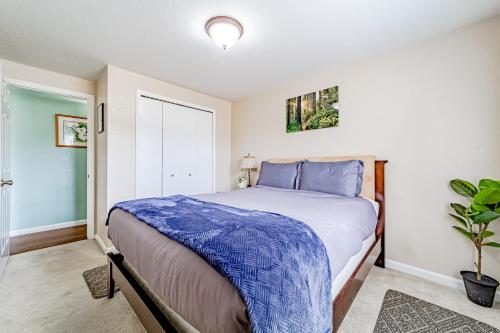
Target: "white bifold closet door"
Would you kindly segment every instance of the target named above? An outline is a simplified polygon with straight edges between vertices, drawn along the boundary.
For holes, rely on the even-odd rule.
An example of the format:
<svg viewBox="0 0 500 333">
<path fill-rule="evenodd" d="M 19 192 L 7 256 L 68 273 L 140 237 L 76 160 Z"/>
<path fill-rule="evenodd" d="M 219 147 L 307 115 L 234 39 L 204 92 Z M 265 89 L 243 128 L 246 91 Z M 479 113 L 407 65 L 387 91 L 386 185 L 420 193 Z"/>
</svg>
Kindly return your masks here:
<svg viewBox="0 0 500 333">
<path fill-rule="evenodd" d="M 213 132 L 213 115 L 211 112 L 199 111 L 197 114 L 197 123 L 198 141 L 197 145 L 198 149 L 197 156 L 197 175 L 196 179 L 197 193 L 209 193 L 213 192 L 214 185 L 213 184 L 214 179 L 213 172 L 213 157 L 214 153 Z"/>
<path fill-rule="evenodd" d="M 137 110 L 136 169 L 136 198 L 158 196 L 167 196 L 177 194 L 192 194 L 209 193 L 213 191 L 213 114 L 209 112 L 161 101 L 141 97 L 141 107 Z"/>
<path fill-rule="evenodd" d="M 160 101 L 141 97 L 141 100 L 136 111 L 136 198 L 157 197 L 162 196 L 162 165 L 163 161 L 162 154 L 163 121 L 162 102 Z"/>
</svg>

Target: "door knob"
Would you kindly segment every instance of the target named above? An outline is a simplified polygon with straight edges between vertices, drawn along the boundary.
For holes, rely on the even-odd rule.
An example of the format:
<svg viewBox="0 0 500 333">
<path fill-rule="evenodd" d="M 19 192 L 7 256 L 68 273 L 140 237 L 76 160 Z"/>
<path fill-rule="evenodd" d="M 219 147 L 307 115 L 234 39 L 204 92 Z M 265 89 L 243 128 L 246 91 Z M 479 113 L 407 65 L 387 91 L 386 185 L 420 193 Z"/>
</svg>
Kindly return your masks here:
<svg viewBox="0 0 500 333">
<path fill-rule="evenodd" d="M 189 176 L 192 176 L 191 172 L 190 174 L 189 172 Z"/>
<path fill-rule="evenodd" d="M 0 186 L 2 187 L 6 185 L 11 185 L 9 186 L 13 185 L 14 181 L 13 183 L 13 180 L 6 180 L 8 181 L 1 180 L 0 182 Z"/>
</svg>

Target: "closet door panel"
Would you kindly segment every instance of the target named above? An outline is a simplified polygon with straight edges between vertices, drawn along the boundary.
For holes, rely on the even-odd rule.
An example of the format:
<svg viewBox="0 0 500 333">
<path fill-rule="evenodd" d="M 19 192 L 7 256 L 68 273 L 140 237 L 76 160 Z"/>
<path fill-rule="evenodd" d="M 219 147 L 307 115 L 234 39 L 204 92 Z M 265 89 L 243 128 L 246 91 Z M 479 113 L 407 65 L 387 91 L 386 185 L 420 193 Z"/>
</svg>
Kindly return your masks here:
<svg viewBox="0 0 500 333">
<path fill-rule="evenodd" d="M 163 192 L 163 196 L 167 196 L 177 194 L 182 194 L 183 190 L 182 186 L 184 173 L 181 171 L 184 169 L 182 140 L 184 128 L 183 127 L 183 114 L 175 105 L 168 103 L 163 103 Z"/>
<path fill-rule="evenodd" d="M 162 192 L 162 103 L 161 101 L 141 97 L 136 114 L 136 197 L 139 198 L 161 196 Z"/>
<path fill-rule="evenodd" d="M 182 174 L 183 186 L 182 185 L 183 194 L 197 194 L 197 185 L 198 173 L 197 162 L 198 140 L 198 127 L 197 116 L 199 111 L 187 107 L 177 106 L 182 114 L 181 118 L 183 122 L 182 149 L 183 152 L 182 157 L 182 168 L 179 172 Z"/>
<path fill-rule="evenodd" d="M 163 181 L 162 192 L 163 196 L 178 194 L 188 195 L 212 192 L 213 172 L 213 144 L 212 113 L 202 111 L 166 102 L 163 105 Z"/>
<path fill-rule="evenodd" d="M 212 113 L 200 111 L 197 114 L 197 126 L 198 130 L 197 147 L 198 145 L 197 164 L 198 171 L 197 174 L 197 184 L 196 193 L 209 193 L 213 192 L 213 124 L 212 120 L 213 116 Z"/>
</svg>

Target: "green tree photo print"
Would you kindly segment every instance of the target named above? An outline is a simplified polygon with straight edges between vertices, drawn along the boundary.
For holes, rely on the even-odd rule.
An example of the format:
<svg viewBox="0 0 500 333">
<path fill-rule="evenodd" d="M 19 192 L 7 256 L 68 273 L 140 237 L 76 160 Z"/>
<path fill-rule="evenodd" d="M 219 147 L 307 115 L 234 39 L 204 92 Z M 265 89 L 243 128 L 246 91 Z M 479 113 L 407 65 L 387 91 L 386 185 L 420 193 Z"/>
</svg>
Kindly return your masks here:
<svg viewBox="0 0 500 333">
<path fill-rule="evenodd" d="M 316 129 L 332 127 L 337 127 L 339 123 L 339 116 L 338 103 L 339 99 L 338 92 L 338 86 L 287 99 L 287 133 Z"/>
</svg>

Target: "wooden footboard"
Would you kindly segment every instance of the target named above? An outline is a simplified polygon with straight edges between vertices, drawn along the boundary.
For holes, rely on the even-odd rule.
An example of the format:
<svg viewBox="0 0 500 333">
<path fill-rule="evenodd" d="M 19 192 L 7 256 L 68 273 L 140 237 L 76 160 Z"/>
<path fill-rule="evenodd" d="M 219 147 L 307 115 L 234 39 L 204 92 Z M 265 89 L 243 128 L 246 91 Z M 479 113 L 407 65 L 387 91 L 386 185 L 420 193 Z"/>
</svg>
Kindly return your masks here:
<svg viewBox="0 0 500 333">
<path fill-rule="evenodd" d="M 363 284 L 368 274 L 381 254 L 381 240 L 379 239 L 374 242 L 371 248 L 362 260 L 344 286 L 334 299 L 333 304 L 333 332 L 336 332 L 340 326 L 359 290 Z"/>
<path fill-rule="evenodd" d="M 387 161 L 376 161 L 375 166 L 375 198 L 379 205 L 379 213 L 376 231 L 376 239 L 369 250 L 334 300 L 333 303 L 333 332 L 337 331 L 368 274 L 373 266 L 385 267 L 385 245 L 384 241 L 385 219 L 384 171 L 384 166 Z M 148 332 L 178 332 L 158 306 L 124 265 L 124 257 L 120 254 L 108 253 L 109 274 L 108 283 L 108 298 L 113 298 L 115 286 L 119 287 L 140 320 Z"/>
<path fill-rule="evenodd" d="M 384 171 L 387 161 L 377 161 L 375 163 L 375 198 L 379 206 L 379 213 L 377 221 L 376 234 L 376 239 L 367 253 L 364 257 L 339 293 L 333 301 L 333 332 L 337 331 L 348 311 L 358 292 L 365 280 L 369 272 L 374 265 L 385 269 L 385 177 Z"/>
</svg>

